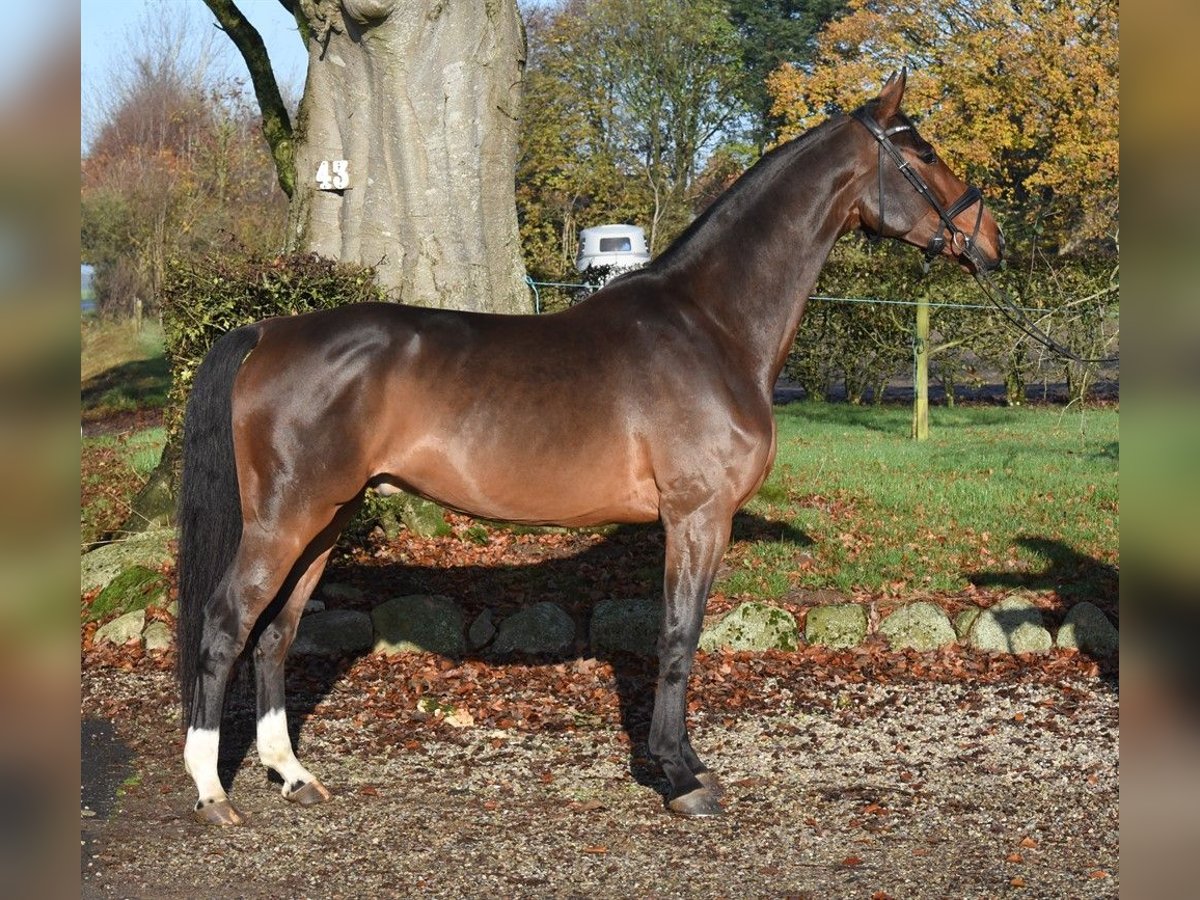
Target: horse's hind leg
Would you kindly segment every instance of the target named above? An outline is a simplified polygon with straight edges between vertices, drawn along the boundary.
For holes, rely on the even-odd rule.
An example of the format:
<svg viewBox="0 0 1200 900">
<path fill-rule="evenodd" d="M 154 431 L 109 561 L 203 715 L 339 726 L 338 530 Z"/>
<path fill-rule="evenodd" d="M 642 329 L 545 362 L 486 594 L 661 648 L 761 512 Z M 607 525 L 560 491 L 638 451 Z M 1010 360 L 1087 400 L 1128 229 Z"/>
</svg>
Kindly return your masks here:
<svg viewBox="0 0 1200 900">
<path fill-rule="evenodd" d="M 305 606 L 320 579 L 340 530 L 360 504 L 352 503 L 341 512 L 334 523 L 315 540 L 297 566 L 299 573 L 285 603 L 273 620 L 258 635 L 254 651 L 257 693 L 257 749 L 262 764 L 277 773 L 283 781 L 282 793 L 285 798 L 301 805 L 313 805 L 330 799 L 330 793 L 296 758 L 288 730 L 285 691 L 285 662 Z"/>
<path fill-rule="evenodd" d="M 686 730 L 686 693 L 709 590 L 729 539 L 732 515 L 722 510 L 707 508 L 678 517 L 664 516 L 667 540 L 664 586 L 664 616 L 659 642 L 659 673 L 648 747 L 672 785 L 668 805 L 673 812 L 685 815 L 717 815 L 723 811 L 718 803 L 719 785 L 692 748 Z"/>
<path fill-rule="evenodd" d="M 286 536 L 289 532 L 285 529 L 268 534 L 263 528 L 250 528 L 245 530 L 230 570 L 205 606 L 198 669 L 184 753 L 185 767 L 195 782 L 198 794 L 194 815 L 203 824 L 238 825 L 243 819 L 230 802 L 218 774 L 219 735 L 227 685 L 232 667 L 244 648 L 258 619 L 278 594 L 305 544 Z"/>
<path fill-rule="evenodd" d="M 282 610 L 260 633 L 254 647 L 254 657 L 257 693 L 257 717 L 256 740 L 259 758 L 264 766 L 277 773 L 283 782 L 282 793 L 285 798 L 308 806 L 329 799 L 330 794 L 321 784 L 295 757 L 287 725 L 284 664 L 289 649 L 294 639 L 304 606 L 318 581 L 328 556 L 327 551 L 315 560 L 301 576 Z"/>
</svg>

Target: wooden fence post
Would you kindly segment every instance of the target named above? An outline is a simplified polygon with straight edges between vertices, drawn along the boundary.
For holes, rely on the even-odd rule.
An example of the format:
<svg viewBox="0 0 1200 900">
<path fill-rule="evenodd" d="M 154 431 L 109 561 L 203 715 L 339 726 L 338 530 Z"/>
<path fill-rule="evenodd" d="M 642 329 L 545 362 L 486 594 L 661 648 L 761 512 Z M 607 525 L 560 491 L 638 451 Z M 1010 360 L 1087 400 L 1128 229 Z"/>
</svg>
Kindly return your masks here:
<svg viewBox="0 0 1200 900">
<path fill-rule="evenodd" d="M 929 316 L 930 310 L 927 296 L 922 292 L 916 307 L 914 343 L 914 399 L 912 429 L 912 438 L 918 442 L 927 440 L 929 432 L 928 366 Z"/>
</svg>

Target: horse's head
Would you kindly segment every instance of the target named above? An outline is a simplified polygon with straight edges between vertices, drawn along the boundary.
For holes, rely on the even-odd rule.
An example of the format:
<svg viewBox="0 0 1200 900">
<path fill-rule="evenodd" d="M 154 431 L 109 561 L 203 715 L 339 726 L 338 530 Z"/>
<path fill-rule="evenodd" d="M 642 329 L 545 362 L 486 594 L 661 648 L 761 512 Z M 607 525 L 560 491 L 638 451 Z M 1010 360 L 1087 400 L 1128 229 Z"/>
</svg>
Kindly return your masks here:
<svg viewBox="0 0 1200 900">
<path fill-rule="evenodd" d="M 881 236 L 892 237 L 924 249 L 930 257 L 941 254 L 957 260 L 967 271 L 996 268 L 1004 255 L 1004 241 L 999 227 L 985 205 L 978 189 L 969 186 L 953 173 L 900 109 L 906 79 L 905 72 L 890 77 L 879 96 L 851 114 L 862 126 L 863 172 L 861 197 L 852 213 L 859 228 Z"/>
</svg>

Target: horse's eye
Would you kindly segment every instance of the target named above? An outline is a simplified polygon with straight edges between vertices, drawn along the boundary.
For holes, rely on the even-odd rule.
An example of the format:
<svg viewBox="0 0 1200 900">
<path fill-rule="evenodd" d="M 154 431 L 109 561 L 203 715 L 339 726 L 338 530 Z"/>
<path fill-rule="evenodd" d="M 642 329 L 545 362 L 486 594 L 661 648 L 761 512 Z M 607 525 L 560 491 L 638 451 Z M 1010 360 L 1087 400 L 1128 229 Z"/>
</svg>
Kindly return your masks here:
<svg viewBox="0 0 1200 900">
<path fill-rule="evenodd" d="M 924 164 L 931 165 L 936 163 L 938 158 L 935 150 L 931 148 L 921 152 L 918 157 Z"/>
</svg>

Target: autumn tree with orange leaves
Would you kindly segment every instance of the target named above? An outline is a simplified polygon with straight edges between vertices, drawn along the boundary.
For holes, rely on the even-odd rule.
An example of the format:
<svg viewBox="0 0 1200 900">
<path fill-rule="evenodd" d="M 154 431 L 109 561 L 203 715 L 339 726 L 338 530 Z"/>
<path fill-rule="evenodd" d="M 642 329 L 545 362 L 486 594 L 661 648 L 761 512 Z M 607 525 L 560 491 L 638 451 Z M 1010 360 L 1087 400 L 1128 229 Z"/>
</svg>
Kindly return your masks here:
<svg viewBox="0 0 1200 900">
<path fill-rule="evenodd" d="M 1037 231 L 1043 245 L 1062 253 L 1080 253 L 1117 238 L 1119 201 L 1119 28 L 1117 0 L 1040 0 L 1018 3 L 1007 0 L 939 0 L 921 5 L 892 0 L 851 0 L 847 15 L 829 24 L 819 37 L 815 62 L 808 72 L 784 65 L 769 78 L 776 110 L 785 120 L 785 138 L 817 124 L 837 109 L 851 109 L 878 92 L 880 73 L 906 64 L 912 71 L 904 107 L 957 170 L 985 188 L 989 202 L 1003 212 L 1010 230 L 1022 226 Z"/>
<path fill-rule="evenodd" d="M 784 64 L 768 78 L 784 140 L 820 123 L 839 110 L 851 109 L 878 93 L 881 75 L 906 65 L 910 72 L 904 107 L 956 171 L 981 188 L 1009 237 L 1011 267 L 1005 281 L 1022 304 L 1047 309 L 1040 323 L 1081 355 L 1099 356 L 1112 352 L 1115 332 L 1113 317 L 1119 285 L 1119 24 L 1117 0 L 1032 0 L 938 0 L 920 5 L 893 0 L 849 0 L 847 14 L 829 23 L 818 37 L 812 64 L 802 69 Z M 963 379 L 961 350 L 968 346 L 1003 369 L 1010 402 L 1019 402 L 1027 380 L 1061 364 L 993 316 L 942 314 L 947 354 L 942 361 L 956 360 L 950 381 Z M 942 300 L 982 300 L 978 293 L 961 296 L 962 285 L 938 277 L 936 269 L 924 292 Z M 1094 369 L 1067 365 L 1065 372 L 1073 394 L 1083 395 Z M 911 283 L 911 265 L 898 258 L 880 285 Z"/>
</svg>

